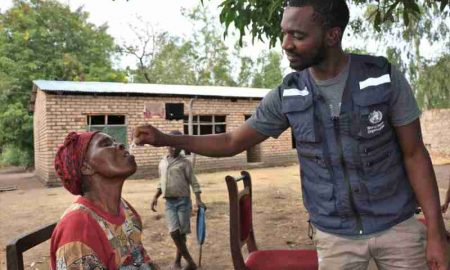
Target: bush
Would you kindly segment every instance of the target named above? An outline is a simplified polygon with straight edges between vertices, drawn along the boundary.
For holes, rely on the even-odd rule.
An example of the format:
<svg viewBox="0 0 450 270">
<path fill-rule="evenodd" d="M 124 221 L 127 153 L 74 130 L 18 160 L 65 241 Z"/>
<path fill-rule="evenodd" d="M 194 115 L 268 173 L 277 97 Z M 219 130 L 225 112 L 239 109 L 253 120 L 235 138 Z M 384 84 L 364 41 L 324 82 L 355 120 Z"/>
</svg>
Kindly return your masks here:
<svg viewBox="0 0 450 270">
<path fill-rule="evenodd" d="M 22 166 L 29 167 L 33 165 L 33 162 L 32 153 L 18 149 L 16 146 L 12 145 L 7 145 L 2 148 L 2 152 L 0 158 L 0 163 L 6 165 L 18 166 Z"/>
</svg>

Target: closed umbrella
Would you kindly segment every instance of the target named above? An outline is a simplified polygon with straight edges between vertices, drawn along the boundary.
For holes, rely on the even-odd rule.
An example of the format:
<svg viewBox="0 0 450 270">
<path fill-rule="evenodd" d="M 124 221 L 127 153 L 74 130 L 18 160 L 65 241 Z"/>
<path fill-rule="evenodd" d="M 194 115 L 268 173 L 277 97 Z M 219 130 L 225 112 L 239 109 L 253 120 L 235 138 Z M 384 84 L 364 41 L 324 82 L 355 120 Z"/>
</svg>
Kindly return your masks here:
<svg viewBox="0 0 450 270">
<path fill-rule="evenodd" d="M 199 262 L 198 264 L 200 268 L 201 266 L 202 250 L 202 246 L 205 240 L 206 232 L 206 222 L 205 213 L 206 209 L 204 207 L 200 207 L 198 208 L 197 217 L 197 226 L 196 231 L 197 237 L 197 241 L 199 245 Z"/>
</svg>

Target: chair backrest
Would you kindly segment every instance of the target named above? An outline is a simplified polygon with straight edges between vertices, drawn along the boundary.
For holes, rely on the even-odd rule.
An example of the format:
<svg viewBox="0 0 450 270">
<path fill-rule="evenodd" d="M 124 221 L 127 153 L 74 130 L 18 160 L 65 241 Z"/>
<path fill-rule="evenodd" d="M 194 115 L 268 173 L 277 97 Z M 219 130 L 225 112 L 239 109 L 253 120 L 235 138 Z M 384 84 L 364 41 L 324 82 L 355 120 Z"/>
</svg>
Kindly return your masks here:
<svg viewBox="0 0 450 270">
<path fill-rule="evenodd" d="M 7 258 L 7 270 L 24 270 L 23 253 L 28 250 L 51 238 L 52 233 L 57 223 L 53 223 L 40 228 L 32 232 L 24 234 L 9 243 L 6 248 Z"/>
<path fill-rule="evenodd" d="M 245 244 L 249 252 L 250 253 L 257 250 L 256 242 L 254 235 L 252 219 L 252 190 L 250 174 L 246 171 L 242 171 L 240 177 L 226 176 L 225 180 L 227 184 L 229 197 L 230 225 L 230 245 L 233 262 L 235 269 L 246 269 L 244 260 L 241 249 Z M 238 185 L 238 181 L 243 181 L 244 188 L 239 192 Z"/>
</svg>

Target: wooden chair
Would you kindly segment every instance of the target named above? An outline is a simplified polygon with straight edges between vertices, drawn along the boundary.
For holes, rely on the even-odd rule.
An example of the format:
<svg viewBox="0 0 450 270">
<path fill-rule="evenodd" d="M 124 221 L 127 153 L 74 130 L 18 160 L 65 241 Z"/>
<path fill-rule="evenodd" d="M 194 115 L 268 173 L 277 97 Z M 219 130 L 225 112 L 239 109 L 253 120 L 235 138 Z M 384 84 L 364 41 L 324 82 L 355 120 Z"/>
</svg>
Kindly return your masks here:
<svg viewBox="0 0 450 270">
<path fill-rule="evenodd" d="M 7 270 L 24 270 L 23 253 L 28 250 L 51 238 L 52 233 L 57 223 L 54 223 L 40 228 L 30 233 L 24 234 L 9 243 L 6 247 L 6 252 Z"/>
<path fill-rule="evenodd" d="M 316 250 L 258 250 L 255 239 L 252 221 L 252 191 L 251 178 L 248 172 L 242 171 L 240 177 L 236 178 L 229 176 L 225 177 L 229 194 L 230 222 L 230 246 L 233 263 L 236 270 L 314 270 L 318 269 L 318 262 Z M 242 252 L 242 247 L 246 244 L 249 254 L 245 261 Z M 243 180 L 244 188 L 239 192 L 237 182 Z"/>
</svg>

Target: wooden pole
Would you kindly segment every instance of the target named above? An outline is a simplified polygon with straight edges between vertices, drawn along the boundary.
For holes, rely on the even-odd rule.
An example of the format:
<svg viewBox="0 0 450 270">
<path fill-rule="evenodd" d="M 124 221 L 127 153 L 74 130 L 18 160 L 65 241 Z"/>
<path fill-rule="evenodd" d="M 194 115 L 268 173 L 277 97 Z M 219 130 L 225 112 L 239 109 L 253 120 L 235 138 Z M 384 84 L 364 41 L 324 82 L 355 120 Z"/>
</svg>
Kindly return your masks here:
<svg viewBox="0 0 450 270">
<path fill-rule="evenodd" d="M 196 96 L 195 98 L 191 98 L 189 103 L 189 107 L 188 126 L 188 133 L 189 135 L 193 135 L 193 106 L 194 102 L 197 98 Z M 196 157 L 196 153 L 191 153 L 191 158 L 192 166 L 195 173 Z M 199 126 L 197 131 L 199 132 Z M 198 118 L 197 121 L 199 121 Z M 197 123 L 198 125 L 198 122 Z"/>
<path fill-rule="evenodd" d="M 202 251 L 202 245 L 201 243 L 199 250 L 199 260 L 198 267 L 201 267 Z"/>
</svg>

